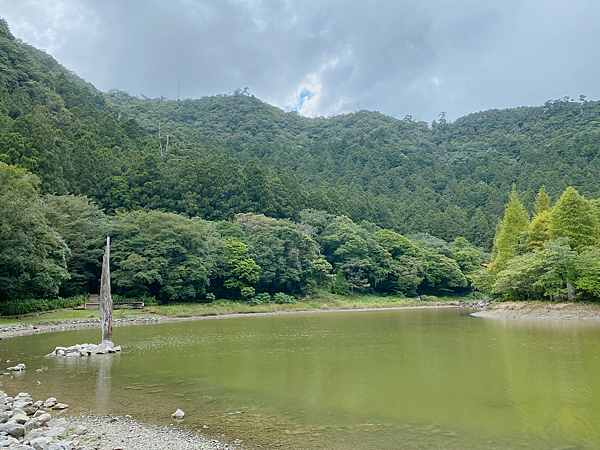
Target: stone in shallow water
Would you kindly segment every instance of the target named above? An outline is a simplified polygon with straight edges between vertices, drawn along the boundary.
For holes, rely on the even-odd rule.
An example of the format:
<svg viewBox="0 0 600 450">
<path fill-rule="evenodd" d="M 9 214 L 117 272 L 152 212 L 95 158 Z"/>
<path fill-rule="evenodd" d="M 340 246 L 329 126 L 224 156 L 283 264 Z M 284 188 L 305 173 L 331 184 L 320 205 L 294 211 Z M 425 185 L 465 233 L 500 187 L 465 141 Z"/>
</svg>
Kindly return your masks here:
<svg viewBox="0 0 600 450">
<path fill-rule="evenodd" d="M 185 414 L 181 409 L 177 409 L 177 411 L 170 416 L 174 419 L 180 420 L 183 419 Z"/>
</svg>

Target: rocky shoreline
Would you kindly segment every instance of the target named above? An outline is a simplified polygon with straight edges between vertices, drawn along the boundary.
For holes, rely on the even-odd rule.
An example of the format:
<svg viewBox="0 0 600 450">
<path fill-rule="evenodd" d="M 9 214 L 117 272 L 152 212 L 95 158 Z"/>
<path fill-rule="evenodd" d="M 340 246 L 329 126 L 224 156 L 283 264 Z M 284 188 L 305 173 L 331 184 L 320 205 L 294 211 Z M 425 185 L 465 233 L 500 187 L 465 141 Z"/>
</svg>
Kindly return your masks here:
<svg viewBox="0 0 600 450">
<path fill-rule="evenodd" d="M 175 428 L 152 426 L 138 423 L 132 420 L 109 416 L 81 416 L 72 418 L 52 417 L 51 412 L 60 414 L 69 407 L 53 398 L 45 400 L 34 401 L 28 393 L 20 393 L 13 398 L 0 390 L 0 448 L 6 448 L 10 450 L 95 450 L 99 449 L 130 450 L 160 450 L 168 448 L 187 450 L 220 450 L 237 448 L 239 446 L 230 446 L 219 441 L 208 439 L 196 433 L 186 432 Z"/>
<path fill-rule="evenodd" d="M 600 305 L 596 304 L 574 303 L 557 303 L 525 301 L 523 302 L 509 302 L 497 303 L 491 308 L 471 314 L 472 316 L 486 318 L 518 319 L 539 320 L 573 320 L 600 321 Z"/>
</svg>

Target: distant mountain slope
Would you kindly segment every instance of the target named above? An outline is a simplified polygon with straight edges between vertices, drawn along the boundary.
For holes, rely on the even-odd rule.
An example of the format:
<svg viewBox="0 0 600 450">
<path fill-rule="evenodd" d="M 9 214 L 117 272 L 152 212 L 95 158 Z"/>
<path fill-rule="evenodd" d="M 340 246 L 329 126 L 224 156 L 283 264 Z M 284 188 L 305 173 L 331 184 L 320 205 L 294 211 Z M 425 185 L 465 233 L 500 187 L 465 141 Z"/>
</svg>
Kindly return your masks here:
<svg viewBox="0 0 600 450">
<path fill-rule="evenodd" d="M 237 212 L 251 212 L 296 219 L 301 209 L 312 208 L 349 216 L 356 221 L 366 220 L 406 234 L 426 232 L 450 241 L 459 235 L 490 249 L 496 223 L 503 211 L 511 185 L 515 183 L 530 211 L 535 194 L 543 183 L 554 199 L 570 184 L 588 198 L 600 197 L 600 102 L 556 100 L 542 106 L 484 111 L 457 119 L 454 123 L 402 120 L 365 110 L 328 118 L 309 118 L 275 108 L 244 92 L 183 101 L 138 98 L 114 89 L 104 94 L 62 66 L 49 55 L 14 38 L 3 20 L 0 24 L 0 161 L 30 169 L 41 177 L 43 192 L 86 194 L 109 212 L 140 208 L 170 211 L 213 220 L 230 219 Z"/>
</svg>

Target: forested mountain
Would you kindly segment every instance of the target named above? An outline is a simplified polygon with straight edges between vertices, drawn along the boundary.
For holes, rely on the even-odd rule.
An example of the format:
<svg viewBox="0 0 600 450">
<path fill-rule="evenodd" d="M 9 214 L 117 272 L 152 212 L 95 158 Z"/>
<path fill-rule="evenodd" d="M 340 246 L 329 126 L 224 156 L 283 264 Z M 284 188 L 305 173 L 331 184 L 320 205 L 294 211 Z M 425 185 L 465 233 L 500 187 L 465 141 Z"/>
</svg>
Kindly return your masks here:
<svg viewBox="0 0 600 450">
<path fill-rule="evenodd" d="M 244 91 L 194 100 L 148 99 L 113 90 L 104 95 L 44 53 L 15 39 L 4 22 L 0 28 L 0 157 L 2 161 L 29 169 L 42 178 L 42 192 L 86 194 L 108 212 L 141 208 L 178 212 L 207 219 L 232 219 L 236 213 L 251 212 L 298 220 L 300 210 L 310 208 L 348 216 L 356 221 L 365 220 L 406 234 L 426 232 L 449 241 L 461 236 L 478 245 L 491 250 L 493 234 L 513 182 L 516 186 L 530 212 L 535 193 L 544 183 L 551 195 L 557 196 L 570 184 L 588 198 L 599 197 L 600 102 L 553 100 L 541 106 L 479 112 L 449 123 L 442 118 L 430 125 L 407 118 L 402 120 L 365 110 L 329 118 L 308 118 L 270 106 Z"/>
<path fill-rule="evenodd" d="M 277 109 L 244 92 L 221 96 L 179 101 L 133 97 L 123 92 L 112 90 L 107 95 L 107 100 L 123 117 L 134 118 L 156 139 L 160 123 L 163 139 L 166 134 L 227 154 L 244 164 L 253 160 L 278 172 L 290 167 L 305 191 L 326 194 L 332 188 L 343 198 L 317 206 L 323 209 L 338 208 L 333 212 L 346 214 L 355 219 L 366 219 L 405 233 L 425 231 L 448 240 L 463 236 L 480 245 L 490 248 L 496 222 L 501 215 L 511 184 L 515 182 L 529 211 L 536 192 L 544 184 L 552 195 L 558 196 L 567 186 L 576 186 L 588 199 L 599 196 L 600 103 L 566 98 L 547 102 L 542 106 L 487 111 L 469 115 L 451 124 L 442 119 L 430 125 L 407 118 L 400 120 L 374 112 L 364 111 L 328 118 L 306 118 Z"/>
<path fill-rule="evenodd" d="M 473 288 L 468 280 L 489 258 L 496 228 L 514 184 L 526 211 L 533 212 L 535 194 L 543 184 L 554 199 L 572 185 L 596 206 L 600 192 L 600 102 L 563 98 L 541 106 L 479 112 L 448 123 L 443 116 L 431 125 L 406 117 L 402 120 L 365 110 L 329 118 L 308 118 L 270 106 L 244 91 L 194 100 L 146 99 L 115 90 L 103 94 L 46 54 L 14 38 L 5 22 L 0 20 L 0 284 L 0 303 L 12 298 L 51 297 L 89 292 L 96 289 L 103 236 L 114 236 L 114 286 L 118 294 L 173 300 L 209 299 L 214 296 L 254 298 L 255 291 L 268 296 L 309 293 L 322 286 L 339 292 L 420 293 L 464 293 Z M 528 234 L 543 243 L 539 229 L 545 216 L 540 216 Z M 520 235 L 511 239 L 506 255 L 514 258 L 513 246 L 522 245 Z M 484 273 L 489 281 L 502 278 Z"/>
</svg>

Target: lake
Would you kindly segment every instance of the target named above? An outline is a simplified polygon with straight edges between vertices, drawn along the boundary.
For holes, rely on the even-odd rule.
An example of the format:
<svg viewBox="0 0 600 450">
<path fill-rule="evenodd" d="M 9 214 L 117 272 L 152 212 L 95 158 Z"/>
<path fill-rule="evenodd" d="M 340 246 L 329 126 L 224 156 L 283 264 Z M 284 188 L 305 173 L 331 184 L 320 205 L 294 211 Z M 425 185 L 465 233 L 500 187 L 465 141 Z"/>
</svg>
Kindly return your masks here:
<svg viewBox="0 0 600 450">
<path fill-rule="evenodd" d="M 422 309 L 300 314 L 182 322 L 114 328 L 113 341 L 125 350 L 120 354 L 83 358 L 43 358 L 57 346 L 100 341 L 100 329 L 35 335 L 2 341 L 0 355 L 2 368 L 22 362 L 28 366 L 24 373 L 0 377 L 5 391 L 10 395 L 28 391 L 36 400 L 53 396 L 70 405 L 69 414 L 92 413 L 130 414 L 137 421 L 162 425 L 174 422 L 169 417 L 179 407 L 187 414 L 179 426 L 227 440 L 241 439 L 246 447 L 309 449 L 446 449 L 600 448 L 600 324 L 596 322 L 540 321 L 473 318 L 463 309 Z"/>
</svg>

